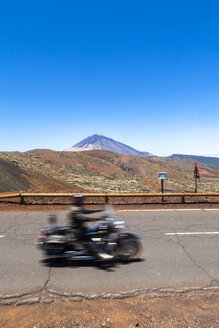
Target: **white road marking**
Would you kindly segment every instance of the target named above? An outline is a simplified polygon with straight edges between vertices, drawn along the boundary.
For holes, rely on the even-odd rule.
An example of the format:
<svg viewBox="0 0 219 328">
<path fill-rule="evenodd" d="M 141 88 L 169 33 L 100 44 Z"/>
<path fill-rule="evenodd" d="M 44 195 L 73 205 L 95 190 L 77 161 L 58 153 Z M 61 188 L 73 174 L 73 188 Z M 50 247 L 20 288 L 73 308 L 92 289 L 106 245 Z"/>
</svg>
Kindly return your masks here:
<svg viewBox="0 0 219 328">
<path fill-rule="evenodd" d="M 186 209 L 175 209 L 178 211 L 201 211 L 205 209 L 201 209 L 193 208 L 195 209 L 192 208 L 188 209 L 190 208 Z"/>
<path fill-rule="evenodd" d="M 117 210 L 117 212 L 162 212 L 177 211 L 201 211 L 204 209 L 132 209 L 128 210 Z"/>
<path fill-rule="evenodd" d="M 219 233 L 219 231 L 215 231 L 217 232 L 178 232 L 170 233 L 166 233 L 164 234 L 170 236 L 173 235 L 218 235 Z"/>
<path fill-rule="evenodd" d="M 4 236 L 5 235 L 0 235 L 0 238 L 3 238 Z"/>
<path fill-rule="evenodd" d="M 116 210 L 116 212 L 163 212 L 167 211 L 165 212 L 174 211 L 219 211 L 219 209 L 191 209 L 193 208 L 189 209 L 182 209 L 178 208 L 180 209 L 134 209 L 124 210 L 126 209 L 122 210 Z"/>
<path fill-rule="evenodd" d="M 130 209 L 132 210 L 118 210 L 115 212 L 142 212 L 155 211 L 153 212 L 160 211 L 158 212 L 163 211 L 177 211 L 174 209 L 141 209 L 143 210 L 139 209 L 141 210 L 137 209 L 132 209 L 134 210 Z"/>
</svg>

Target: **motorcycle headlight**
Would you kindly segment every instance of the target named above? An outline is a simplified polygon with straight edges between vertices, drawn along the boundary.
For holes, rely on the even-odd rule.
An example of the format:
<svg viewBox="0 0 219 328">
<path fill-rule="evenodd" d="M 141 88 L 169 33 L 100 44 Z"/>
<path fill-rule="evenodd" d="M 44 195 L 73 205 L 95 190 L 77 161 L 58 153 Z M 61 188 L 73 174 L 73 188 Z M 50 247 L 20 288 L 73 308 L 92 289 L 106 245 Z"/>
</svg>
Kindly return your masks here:
<svg viewBox="0 0 219 328">
<path fill-rule="evenodd" d="M 124 228 L 124 221 L 116 221 L 112 224 L 114 224 L 114 228 L 119 230 Z"/>
</svg>

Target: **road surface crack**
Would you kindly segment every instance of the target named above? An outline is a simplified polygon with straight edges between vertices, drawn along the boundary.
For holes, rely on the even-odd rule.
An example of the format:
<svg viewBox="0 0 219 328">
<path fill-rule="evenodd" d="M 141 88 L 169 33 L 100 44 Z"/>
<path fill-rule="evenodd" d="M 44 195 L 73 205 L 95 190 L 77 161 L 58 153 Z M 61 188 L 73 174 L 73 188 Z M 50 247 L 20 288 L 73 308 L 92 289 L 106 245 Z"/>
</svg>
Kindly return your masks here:
<svg viewBox="0 0 219 328">
<path fill-rule="evenodd" d="M 52 268 L 50 265 L 48 273 L 48 277 L 41 290 L 42 291 L 46 290 L 46 288 L 51 278 L 51 274 Z"/>
<path fill-rule="evenodd" d="M 181 242 L 179 236 L 175 235 L 177 236 L 175 236 L 177 240 L 175 240 L 172 238 L 168 237 L 169 240 L 175 243 L 182 248 L 185 253 L 195 266 L 205 273 L 211 280 L 210 287 L 215 283 L 218 285 L 219 285 L 219 281 L 217 280 L 209 274 L 207 270 L 203 268 L 200 264 L 198 264 L 188 251 L 187 251 L 185 247 Z"/>
<path fill-rule="evenodd" d="M 13 228 L 16 228 L 16 224 L 13 224 L 11 225 L 2 231 L 1 232 L 1 233 L 5 233 L 9 230 Z"/>
</svg>

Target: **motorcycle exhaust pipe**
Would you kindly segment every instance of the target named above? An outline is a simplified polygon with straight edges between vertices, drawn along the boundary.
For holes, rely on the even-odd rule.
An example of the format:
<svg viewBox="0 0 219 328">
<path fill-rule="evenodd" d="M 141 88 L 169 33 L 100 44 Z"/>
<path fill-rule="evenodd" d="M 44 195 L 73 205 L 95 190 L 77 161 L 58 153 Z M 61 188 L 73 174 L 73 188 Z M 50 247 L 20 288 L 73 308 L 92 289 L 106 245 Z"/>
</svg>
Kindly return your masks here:
<svg viewBox="0 0 219 328">
<path fill-rule="evenodd" d="M 85 256 L 81 255 L 83 256 L 75 256 L 68 258 L 71 260 L 95 260 L 96 258 L 94 256 L 84 255 Z"/>
<path fill-rule="evenodd" d="M 45 254 L 44 257 L 48 259 L 50 258 L 51 259 L 55 259 L 68 258 L 68 255 L 64 254 Z"/>
</svg>

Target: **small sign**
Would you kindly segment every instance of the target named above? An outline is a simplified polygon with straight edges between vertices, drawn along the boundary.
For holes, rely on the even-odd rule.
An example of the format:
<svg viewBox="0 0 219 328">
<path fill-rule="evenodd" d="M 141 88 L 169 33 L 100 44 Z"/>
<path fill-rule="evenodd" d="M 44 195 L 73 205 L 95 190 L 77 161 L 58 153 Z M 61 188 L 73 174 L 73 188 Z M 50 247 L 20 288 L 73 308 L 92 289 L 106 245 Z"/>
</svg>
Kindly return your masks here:
<svg viewBox="0 0 219 328">
<path fill-rule="evenodd" d="M 195 178 L 200 178 L 200 175 L 199 170 L 197 165 L 197 161 L 195 164 L 194 175 Z"/>
<path fill-rule="evenodd" d="M 157 178 L 160 179 L 164 180 L 167 179 L 167 172 L 158 172 L 157 174 Z"/>
</svg>

